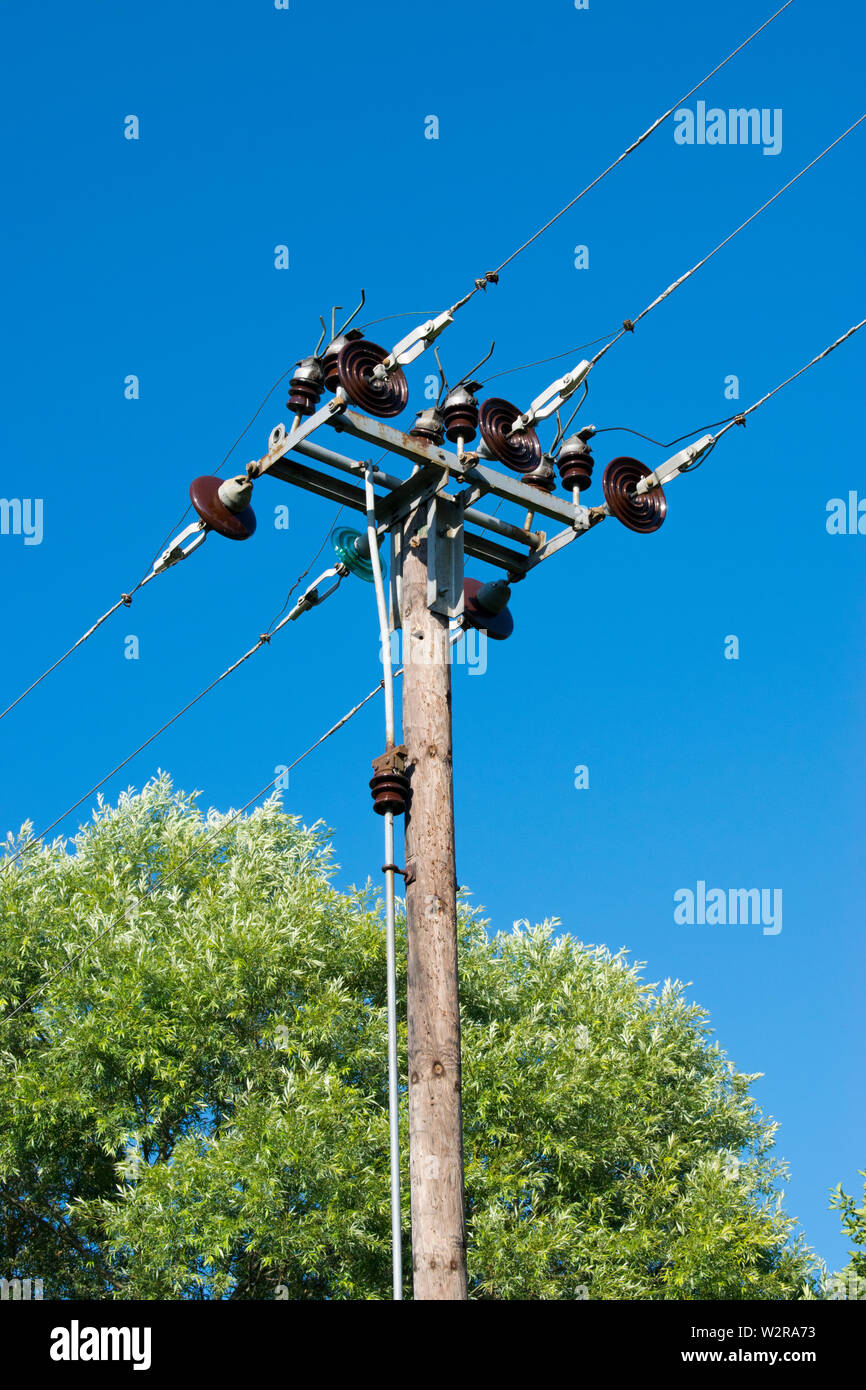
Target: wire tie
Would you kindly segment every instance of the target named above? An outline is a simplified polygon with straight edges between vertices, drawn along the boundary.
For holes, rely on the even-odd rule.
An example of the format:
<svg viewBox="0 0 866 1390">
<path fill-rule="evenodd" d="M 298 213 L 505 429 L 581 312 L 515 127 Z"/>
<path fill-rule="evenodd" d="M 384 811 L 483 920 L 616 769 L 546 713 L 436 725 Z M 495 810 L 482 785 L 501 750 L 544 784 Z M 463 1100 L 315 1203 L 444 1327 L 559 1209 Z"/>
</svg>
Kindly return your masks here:
<svg viewBox="0 0 866 1390">
<path fill-rule="evenodd" d="M 733 423 L 736 425 L 745 427 L 746 423 L 746 418 L 745 414 L 739 414 L 734 417 Z"/>
<path fill-rule="evenodd" d="M 132 600 L 132 596 L 127 593 L 121 593 L 121 601 L 123 605 L 128 607 L 131 606 Z"/>
<path fill-rule="evenodd" d="M 623 331 L 631 332 L 633 333 L 635 329 L 634 323 L 629 319 L 625 319 L 622 325 Z"/>
<path fill-rule="evenodd" d="M 260 635 L 259 642 L 264 643 L 270 644 L 271 640 L 271 633 L 264 633 Z"/>
</svg>

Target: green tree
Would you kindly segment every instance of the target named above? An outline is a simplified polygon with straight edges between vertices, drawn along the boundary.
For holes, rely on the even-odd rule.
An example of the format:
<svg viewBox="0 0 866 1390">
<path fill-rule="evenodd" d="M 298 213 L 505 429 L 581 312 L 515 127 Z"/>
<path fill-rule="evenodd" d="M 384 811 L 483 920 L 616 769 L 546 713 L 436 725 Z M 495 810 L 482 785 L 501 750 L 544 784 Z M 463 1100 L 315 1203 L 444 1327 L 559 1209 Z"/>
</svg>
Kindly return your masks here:
<svg viewBox="0 0 866 1390">
<path fill-rule="evenodd" d="M 843 1270 L 824 1281 L 824 1295 L 836 1299 L 848 1299 L 861 1300 L 866 1299 L 866 1184 L 864 1184 L 864 1202 L 858 1207 L 854 1197 L 847 1195 L 840 1184 L 831 1192 L 830 1209 L 840 1211 L 843 1231 L 854 1247 L 850 1252 L 850 1258 Z M 866 1177 L 866 1172 L 861 1172 L 861 1176 Z"/>
<path fill-rule="evenodd" d="M 337 892 L 331 851 L 321 827 L 305 828 L 274 800 L 246 816 L 205 815 L 162 774 L 142 791 L 99 809 L 70 845 L 37 846 L 25 826 L 0 873 L 0 1205 L 0 1275 L 43 1277 L 46 1297 L 377 1299 L 389 1297 L 389 1248 L 384 937 L 380 904 L 370 888 Z M 774 1131 L 750 1095 L 751 1076 L 738 1073 L 711 1038 L 707 1017 L 676 984 L 648 985 L 623 954 L 580 945 L 551 924 L 491 937 L 477 911 L 463 903 L 460 928 L 469 1271 L 473 1297 L 503 1299 L 785 1299 L 809 1285 L 814 1264 L 780 1204 L 781 1167 L 772 1157 Z"/>
</svg>

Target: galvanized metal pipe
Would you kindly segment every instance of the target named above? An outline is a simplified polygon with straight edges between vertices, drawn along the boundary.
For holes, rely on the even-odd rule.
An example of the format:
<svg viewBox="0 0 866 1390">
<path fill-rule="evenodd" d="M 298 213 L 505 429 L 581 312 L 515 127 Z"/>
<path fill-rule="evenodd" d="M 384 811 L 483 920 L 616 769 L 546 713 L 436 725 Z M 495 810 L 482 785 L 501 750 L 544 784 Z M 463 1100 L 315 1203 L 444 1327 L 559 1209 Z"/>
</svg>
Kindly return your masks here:
<svg viewBox="0 0 866 1390">
<path fill-rule="evenodd" d="M 385 815 L 386 947 L 389 1126 L 390 1150 L 390 1183 L 392 1238 L 392 1292 L 394 1301 L 402 1301 L 402 1249 L 399 1132 L 399 1084 L 397 1038 L 396 993 L 394 815 L 388 811 Z M 372 465 L 365 467 L 365 485 L 367 529 L 377 606 L 384 673 L 386 744 L 388 750 L 393 749 L 395 741 L 394 685 L 388 613 L 379 553 Z"/>
<path fill-rule="evenodd" d="M 539 548 L 543 542 L 540 533 L 527 531 L 499 517 L 488 514 L 474 507 L 466 507 L 463 513 L 466 521 L 497 533 L 512 540 L 528 545 L 533 549 Z M 344 472 L 357 476 L 365 470 L 363 464 L 321 446 L 305 440 L 298 443 L 293 451 L 330 465 Z M 393 490 L 402 485 L 405 480 L 372 467 L 372 479 L 375 484 Z"/>
</svg>

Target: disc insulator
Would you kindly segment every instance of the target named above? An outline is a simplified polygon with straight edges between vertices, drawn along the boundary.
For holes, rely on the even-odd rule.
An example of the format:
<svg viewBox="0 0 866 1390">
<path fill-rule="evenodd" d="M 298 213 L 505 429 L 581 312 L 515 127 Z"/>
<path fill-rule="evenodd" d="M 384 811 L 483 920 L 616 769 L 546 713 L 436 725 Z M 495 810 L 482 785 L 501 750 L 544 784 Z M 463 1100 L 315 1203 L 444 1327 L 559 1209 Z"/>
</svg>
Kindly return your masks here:
<svg viewBox="0 0 866 1390">
<path fill-rule="evenodd" d="M 446 436 L 448 440 L 455 443 L 461 439 L 468 444 L 475 438 L 479 415 L 478 401 L 472 393 L 471 387 L 476 383 L 455 387 L 447 396 L 442 407 Z"/>
<path fill-rule="evenodd" d="M 410 783 L 408 777 L 396 770 L 375 774 L 369 783 L 373 799 L 373 810 L 382 816 L 390 812 L 394 815 L 403 815 L 406 809 L 410 792 Z"/>
<path fill-rule="evenodd" d="M 251 507 L 246 507 L 239 512 L 231 512 L 219 497 L 219 490 L 226 480 L 215 476 L 203 475 L 194 479 L 189 488 L 189 495 L 193 506 L 202 520 L 213 530 L 225 537 L 234 540 L 245 540 L 252 536 L 256 528 L 256 517 Z"/>
<path fill-rule="evenodd" d="M 624 525 L 635 532 L 648 533 L 658 530 L 664 522 L 667 510 L 666 498 L 660 486 L 638 496 L 633 492 L 637 482 L 652 473 L 648 467 L 634 458 L 623 456 L 612 460 L 605 469 L 602 481 L 604 496 L 612 514 Z"/>
<path fill-rule="evenodd" d="M 374 582 L 374 573 L 369 554 L 369 548 L 366 534 L 347 527 L 335 529 L 331 536 L 331 544 L 337 558 L 352 574 L 370 583 Z M 379 556 L 383 577 L 387 574 L 387 564 L 384 556 Z"/>
<path fill-rule="evenodd" d="M 478 600 L 479 591 L 486 587 L 480 581 L 467 577 L 464 581 L 464 605 L 463 614 L 464 624 L 485 631 L 490 638 L 496 640 L 504 640 L 510 636 L 513 631 L 513 617 L 508 607 L 504 605 L 494 612 Z"/>
<path fill-rule="evenodd" d="M 337 361 L 340 351 L 347 343 L 361 339 L 364 335 L 360 329 L 351 329 L 333 339 L 326 349 L 322 361 L 325 388 L 330 392 L 336 391 L 339 381 L 337 370 Z"/>
<path fill-rule="evenodd" d="M 349 399 L 362 410 L 379 417 L 392 417 L 401 413 L 408 401 L 408 384 L 401 368 L 396 367 L 384 378 L 373 376 L 374 369 L 390 355 L 387 350 L 367 340 L 361 339 L 347 343 L 340 351 L 337 360 L 337 374 L 339 382 Z"/>
<path fill-rule="evenodd" d="M 542 449 L 535 430 L 530 428 L 511 434 L 510 430 L 521 413 L 517 407 L 502 398 L 490 398 L 481 403 L 479 421 L 482 438 L 493 456 L 507 467 L 521 474 L 531 473 L 540 465 L 542 458 Z"/>
</svg>

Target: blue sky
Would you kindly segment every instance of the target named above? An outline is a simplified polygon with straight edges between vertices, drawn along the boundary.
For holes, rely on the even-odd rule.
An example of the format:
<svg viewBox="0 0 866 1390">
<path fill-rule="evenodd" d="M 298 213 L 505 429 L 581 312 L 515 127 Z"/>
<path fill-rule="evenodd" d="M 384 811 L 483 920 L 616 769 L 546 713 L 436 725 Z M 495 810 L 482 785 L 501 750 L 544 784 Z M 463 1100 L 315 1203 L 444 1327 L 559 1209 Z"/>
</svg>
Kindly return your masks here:
<svg viewBox="0 0 866 1390">
<path fill-rule="evenodd" d="M 3 496 L 44 499 L 43 543 L 0 535 L 7 627 L 2 694 L 13 697 L 141 575 L 185 503 L 190 479 L 213 470 L 277 376 L 316 345 L 319 316 L 367 291 L 365 317 L 442 310 L 508 254 L 773 10 L 741 0 L 705 7 L 628 0 L 454 3 L 385 9 L 356 4 L 148 3 L 30 6 L 6 17 L 7 73 L 1 93 L 5 139 Z M 853 340 L 726 437 L 702 471 L 672 484 L 664 530 L 644 538 L 609 521 L 553 558 L 513 595 L 514 638 L 491 648 L 485 674 L 455 668 L 455 764 L 459 875 L 499 928 L 552 915 L 583 941 L 628 947 L 652 980 L 679 977 L 711 1015 L 718 1040 L 741 1069 L 765 1073 L 755 1088 L 793 1170 L 785 1201 L 820 1254 L 837 1266 L 846 1251 L 827 1191 L 866 1165 L 862 1112 L 864 536 L 827 534 L 827 502 L 866 487 L 858 435 L 866 334 Z M 671 121 L 461 312 L 440 343 L 446 368 L 457 377 L 497 339 L 492 372 L 544 357 L 607 332 L 651 300 L 860 115 L 865 20 L 851 0 L 798 1 L 698 95 L 712 106 L 782 109 L 782 147 L 677 145 Z M 2 828 L 50 821 L 257 639 L 330 527 L 332 505 L 267 478 L 256 490 L 259 531 L 248 546 L 211 539 L 197 557 L 153 583 L 3 723 Z M 608 355 L 595 373 L 582 420 L 669 438 L 751 403 L 862 317 L 863 126 Z M 349 581 L 328 605 L 285 631 L 107 788 L 141 784 L 160 766 L 219 808 L 241 804 L 377 682 L 378 643 L 372 589 Z M 343 882 L 362 882 L 382 864 L 381 825 L 369 810 L 369 760 L 382 749 L 382 707 L 377 701 L 293 774 L 286 806 L 333 827 Z M 783 930 L 675 924 L 674 893 L 697 885 L 783 889 Z M 659 464 L 666 453 L 625 434 L 598 439 L 594 503 L 604 463 L 622 452 Z M 238 466 L 265 451 L 268 430 L 287 415 L 281 386 L 235 455 Z M 524 408 L 569 359 L 491 385 Z M 421 408 L 429 355 L 410 370 L 414 408 Z M 389 346 L 412 317 L 370 331 Z M 140 140 L 123 139 L 127 115 L 140 117 Z M 291 508 L 288 532 L 272 524 L 279 503 Z M 140 377 L 140 400 L 123 398 L 128 374 Z M 274 269 L 276 245 L 289 246 L 290 269 Z M 740 638 L 739 661 L 723 658 L 727 635 Z M 574 246 L 589 247 L 589 269 L 574 269 Z M 139 637 L 140 659 L 124 659 L 126 636 Z M 439 117 L 439 140 L 424 139 L 426 116 Z M 589 789 L 574 788 L 576 765 L 589 767 Z M 740 379 L 739 402 L 724 399 L 729 375 Z"/>
</svg>

